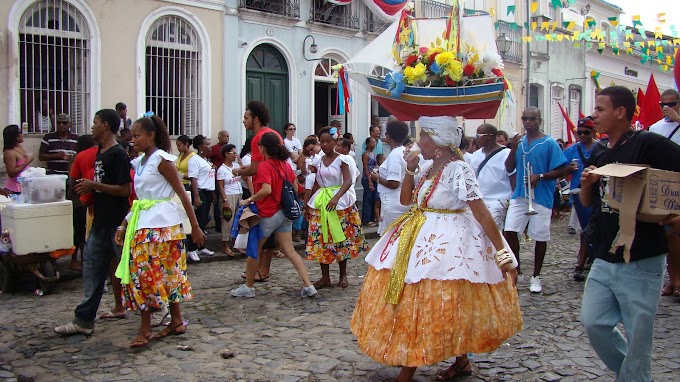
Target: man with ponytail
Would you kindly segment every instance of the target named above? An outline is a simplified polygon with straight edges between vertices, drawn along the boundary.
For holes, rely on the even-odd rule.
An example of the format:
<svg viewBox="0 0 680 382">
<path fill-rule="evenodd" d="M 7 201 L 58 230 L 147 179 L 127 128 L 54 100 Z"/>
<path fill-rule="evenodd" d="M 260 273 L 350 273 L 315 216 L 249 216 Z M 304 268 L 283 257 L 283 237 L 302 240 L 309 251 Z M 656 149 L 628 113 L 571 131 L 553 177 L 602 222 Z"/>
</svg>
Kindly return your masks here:
<svg viewBox="0 0 680 382">
<path fill-rule="evenodd" d="M 99 143 L 94 172 L 94 179 L 76 179 L 75 191 L 80 195 L 93 192 L 94 218 L 83 257 L 84 300 L 75 308 L 75 319 L 71 322 L 54 328 L 55 332 L 62 335 L 84 334 L 90 336 L 94 331 L 94 323 L 104 289 L 105 280 L 113 261 L 116 267 L 122 248 L 114 244 L 116 229 L 128 212 L 131 178 L 128 154 L 117 142 L 116 137 L 120 124 L 120 115 L 113 109 L 102 109 L 95 114 L 92 129 L 93 139 Z M 122 307 L 120 283 L 112 283 L 116 300 L 116 306 L 113 311 L 123 313 L 120 317 L 125 317 L 125 311 Z"/>
</svg>

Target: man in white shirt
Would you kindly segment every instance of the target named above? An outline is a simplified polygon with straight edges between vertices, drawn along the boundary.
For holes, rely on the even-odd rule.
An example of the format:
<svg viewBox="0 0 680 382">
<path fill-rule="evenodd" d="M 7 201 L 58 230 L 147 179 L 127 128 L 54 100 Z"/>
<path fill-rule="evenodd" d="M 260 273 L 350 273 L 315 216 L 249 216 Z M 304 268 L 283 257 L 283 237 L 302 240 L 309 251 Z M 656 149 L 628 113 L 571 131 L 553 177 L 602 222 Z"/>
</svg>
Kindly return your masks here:
<svg viewBox="0 0 680 382">
<path fill-rule="evenodd" d="M 664 91 L 661 95 L 659 104 L 662 109 L 664 118 L 652 125 L 649 129 L 649 131 L 662 135 L 670 139 L 675 143 L 680 144 L 680 93 L 672 88 Z M 669 249 L 667 260 L 669 279 L 669 284 L 665 285 L 662 291 L 662 295 L 668 296 L 669 294 L 680 298 L 680 264 L 676 264 L 677 260 L 674 259 L 680 259 L 680 236 L 667 232 L 666 237 Z"/>
<path fill-rule="evenodd" d="M 504 146 L 499 145 L 496 140 L 498 131 L 496 127 L 486 123 L 479 126 L 477 130 L 477 142 L 479 149 L 469 156 L 469 163 L 476 174 L 484 202 L 491 213 L 498 228 L 503 231 L 507 209 L 513 190 L 510 181 L 510 175 L 515 173 L 508 174 L 505 167 L 505 162 L 511 150 Z"/>
</svg>

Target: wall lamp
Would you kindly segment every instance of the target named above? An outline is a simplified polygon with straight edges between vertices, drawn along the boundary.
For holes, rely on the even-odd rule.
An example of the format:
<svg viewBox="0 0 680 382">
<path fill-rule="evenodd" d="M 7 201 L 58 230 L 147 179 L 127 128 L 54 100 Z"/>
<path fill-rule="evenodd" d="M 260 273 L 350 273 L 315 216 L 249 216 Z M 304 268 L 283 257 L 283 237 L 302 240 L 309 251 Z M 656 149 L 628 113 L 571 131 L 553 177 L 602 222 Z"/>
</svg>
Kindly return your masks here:
<svg viewBox="0 0 680 382">
<path fill-rule="evenodd" d="M 311 44 L 309 47 L 309 52 L 312 54 L 316 54 L 318 51 L 318 47 L 316 43 L 315 42 L 314 36 L 310 35 L 308 35 L 304 38 L 303 42 L 303 46 L 302 50 L 303 52 L 303 56 L 305 60 L 310 61 L 322 60 L 322 58 L 309 58 L 306 56 L 307 50 L 307 41 L 310 37 L 311 39 Z"/>
</svg>

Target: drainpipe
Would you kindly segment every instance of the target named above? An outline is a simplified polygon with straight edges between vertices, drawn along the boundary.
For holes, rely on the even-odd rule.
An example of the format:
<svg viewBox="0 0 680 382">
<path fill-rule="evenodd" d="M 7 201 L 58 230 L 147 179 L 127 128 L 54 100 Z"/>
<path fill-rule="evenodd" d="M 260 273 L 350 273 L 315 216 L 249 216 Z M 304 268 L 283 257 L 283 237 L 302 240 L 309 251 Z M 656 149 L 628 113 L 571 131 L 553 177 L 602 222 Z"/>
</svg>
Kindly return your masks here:
<svg viewBox="0 0 680 382">
<path fill-rule="evenodd" d="M 526 52 L 527 56 L 526 63 L 525 93 L 525 108 L 529 106 L 530 98 L 530 76 L 531 54 L 530 44 L 527 40 Z M 527 25 L 525 25 L 526 35 L 528 38 L 530 35 L 531 16 L 530 5 L 530 0 L 526 0 Z"/>
</svg>

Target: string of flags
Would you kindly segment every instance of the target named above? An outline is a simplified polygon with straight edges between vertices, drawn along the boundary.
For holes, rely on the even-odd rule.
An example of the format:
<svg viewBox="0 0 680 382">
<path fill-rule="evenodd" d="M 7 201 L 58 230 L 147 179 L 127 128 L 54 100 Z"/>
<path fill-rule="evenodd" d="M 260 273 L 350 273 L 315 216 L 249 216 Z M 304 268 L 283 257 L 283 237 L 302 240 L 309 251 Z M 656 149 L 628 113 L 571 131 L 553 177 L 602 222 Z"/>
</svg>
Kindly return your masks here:
<svg viewBox="0 0 680 382">
<path fill-rule="evenodd" d="M 641 64 L 658 65 L 659 70 L 666 72 L 672 71 L 675 64 L 675 55 L 680 45 L 680 37 L 676 25 L 668 25 L 669 35 L 664 36 L 660 25 L 653 30 L 648 30 L 643 26 L 639 15 L 633 15 L 632 19 L 633 27 L 621 25 L 619 18 L 615 15 L 606 19 L 611 26 L 609 30 L 598 27 L 597 22 L 591 17 L 586 17 L 582 25 L 577 25 L 575 21 L 564 20 L 561 24 L 556 21 L 525 22 L 524 27 L 535 33 L 516 39 L 527 43 L 538 42 L 571 42 L 574 47 L 580 47 L 584 45 L 587 49 L 595 49 L 601 54 L 608 50 L 615 55 L 627 54 L 639 56 Z M 538 1 L 531 1 L 529 11 L 535 16 L 538 11 L 539 5 Z M 666 12 L 657 13 L 657 21 L 662 25 L 666 25 Z M 562 0 L 550 0 L 550 6 L 554 8 L 563 8 Z M 508 5 L 506 11 L 507 16 L 516 12 L 516 5 Z M 507 23 L 509 30 L 519 30 L 520 24 L 514 23 Z M 568 0 L 568 5 L 574 5 L 577 0 Z M 495 16 L 495 11 L 491 8 L 490 14 Z M 494 27 L 499 28 L 498 20 Z M 583 29 L 577 30 L 577 26 Z"/>
</svg>

